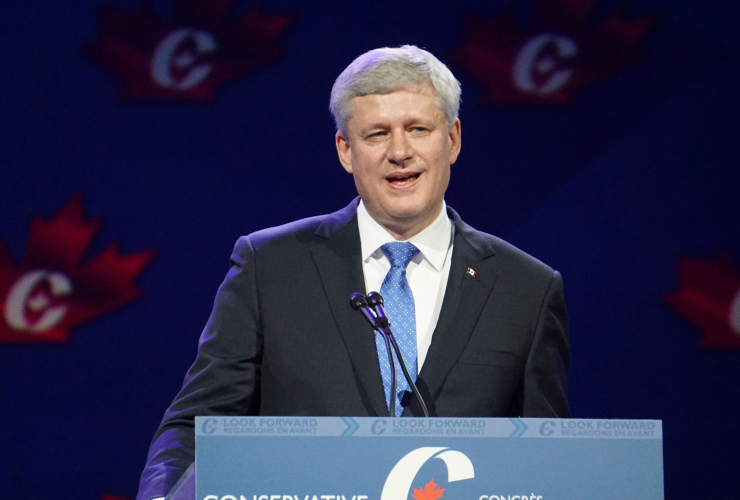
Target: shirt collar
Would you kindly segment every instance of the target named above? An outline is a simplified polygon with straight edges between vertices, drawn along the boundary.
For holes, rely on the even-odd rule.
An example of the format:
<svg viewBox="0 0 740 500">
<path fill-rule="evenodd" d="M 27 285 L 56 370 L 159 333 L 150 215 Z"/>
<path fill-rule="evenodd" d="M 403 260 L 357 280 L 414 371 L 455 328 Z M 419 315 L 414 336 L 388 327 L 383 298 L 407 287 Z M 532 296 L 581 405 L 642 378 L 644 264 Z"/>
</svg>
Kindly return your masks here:
<svg viewBox="0 0 740 500">
<path fill-rule="evenodd" d="M 419 249 L 421 254 L 437 272 L 442 269 L 452 241 L 452 224 L 446 214 L 446 205 L 443 200 L 442 210 L 435 220 L 426 228 L 406 241 L 413 244 Z M 368 262 L 372 256 L 379 258 L 382 254 L 380 247 L 387 243 L 397 241 L 389 232 L 370 216 L 362 200 L 357 206 L 357 215 L 361 244 L 363 262 Z M 377 251 L 380 255 L 374 255 Z"/>
</svg>

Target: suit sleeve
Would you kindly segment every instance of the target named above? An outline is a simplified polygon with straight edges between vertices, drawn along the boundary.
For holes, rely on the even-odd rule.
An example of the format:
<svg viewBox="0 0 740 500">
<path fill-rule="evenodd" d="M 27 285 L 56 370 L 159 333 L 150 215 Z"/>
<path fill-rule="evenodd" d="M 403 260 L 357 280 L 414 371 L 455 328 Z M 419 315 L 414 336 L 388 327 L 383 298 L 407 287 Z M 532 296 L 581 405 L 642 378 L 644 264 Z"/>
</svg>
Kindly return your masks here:
<svg viewBox="0 0 740 500">
<path fill-rule="evenodd" d="M 231 257 L 231 267 L 218 291 L 210 318 L 200 338 L 197 358 L 185 376 L 182 388 L 165 414 L 152 442 L 146 465 L 141 477 L 137 500 L 145 500 L 165 496 L 195 458 L 194 417 L 206 415 L 242 415 L 255 414 L 259 411 L 260 389 L 260 373 L 263 343 L 259 317 L 259 306 L 255 266 L 255 252 L 248 237 L 242 237 L 237 242 Z"/>
<path fill-rule="evenodd" d="M 522 390 L 522 416 L 527 417 L 546 417 L 569 418 L 571 414 L 567 400 L 567 387 L 570 357 L 568 330 L 568 317 L 563 294 L 563 285 L 561 275 L 555 271 L 543 298 L 535 328 L 532 345 L 525 366 Z"/>
</svg>

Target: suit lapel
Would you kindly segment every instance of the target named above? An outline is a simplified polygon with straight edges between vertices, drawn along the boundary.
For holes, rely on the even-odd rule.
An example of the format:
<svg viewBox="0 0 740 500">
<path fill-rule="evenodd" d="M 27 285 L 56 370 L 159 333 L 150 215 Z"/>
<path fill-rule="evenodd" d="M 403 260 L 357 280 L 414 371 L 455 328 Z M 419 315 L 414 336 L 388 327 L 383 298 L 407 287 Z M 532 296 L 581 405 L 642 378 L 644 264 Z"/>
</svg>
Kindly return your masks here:
<svg viewBox="0 0 740 500">
<path fill-rule="evenodd" d="M 442 307 L 429 350 L 417 382 L 420 391 L 429 405 L 441 388 L 465 347 L 497 278 L 495 259 L 491 258 L 495 253 L 490 243 L 479 236 L 476 231 L 462 221 L 455 211 L 448 208 L 448 213 L 455 227 L 454 244 L 450 271 Z M 413 402 L 403 415 L 421 415 L 420 409 Z M 467 272 L 468 268 L 474 270 L 475 276 Z"/>
<path fill-rule="evenodd" d="M 364 318 L 350 307 L 349 298 L 352 292 L 365 292 L 364 274 L 362 270 L 360 238 L 356 215 L 357 198 L 350 205 L 326 218 L 315 232 L 315 239 L 311 247 L 311 252 L 322 282 L 324 291 L 336 323 L 344 341 L 357 377 L 375 413 L 380 416 L 387 416 L 388 410 L 386 405 L 373 331 Z"/>
</svg>

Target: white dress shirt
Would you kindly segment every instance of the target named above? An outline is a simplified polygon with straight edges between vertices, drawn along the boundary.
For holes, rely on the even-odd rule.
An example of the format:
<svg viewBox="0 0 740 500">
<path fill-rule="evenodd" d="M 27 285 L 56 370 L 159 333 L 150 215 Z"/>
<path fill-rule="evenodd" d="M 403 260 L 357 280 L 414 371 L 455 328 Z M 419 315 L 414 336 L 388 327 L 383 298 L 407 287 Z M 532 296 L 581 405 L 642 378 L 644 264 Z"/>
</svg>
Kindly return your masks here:
<svg viewBox="0 0 740 500">
<path fill-rule="evenodd" d="M 450 269 L 453 241 L 453 226 L 446 213 L 446 206 L 443 201 L 442 210 L 436 219 L 424 230 L 407 240 L 416 246 L 420 251 L 407 266 L 407 277 L 414 299 L 416 323 L 418 366 L 420 372 L 431 342 L 433 332 L 437 324 L 445 292 Z M 361 200 L 357 210 L 366 293 L 373 291 L 379 292 L 383 281 L 390 268 L 390 263 L 380 248 L 383 244 L 398 241 L 376 221 L 371 217 Z"/>
</svg>

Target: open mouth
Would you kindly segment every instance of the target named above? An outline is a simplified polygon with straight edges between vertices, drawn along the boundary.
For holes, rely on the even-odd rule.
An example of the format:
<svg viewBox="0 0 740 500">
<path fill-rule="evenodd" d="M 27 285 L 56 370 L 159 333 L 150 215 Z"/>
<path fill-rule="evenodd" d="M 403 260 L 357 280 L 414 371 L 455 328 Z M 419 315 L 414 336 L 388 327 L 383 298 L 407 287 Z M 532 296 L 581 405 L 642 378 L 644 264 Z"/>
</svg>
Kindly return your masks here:
<svg viewBox="0 0 740 500">
<path fill-rule="evenodd" d="M 403 174 L 400 175 L 396 174 L 386 177 L 386 180 L 393 186 L 398 187 L 402 187 L 410 184 L 420 177 L 421 172 L 417 173 Z"/>
</svg>

